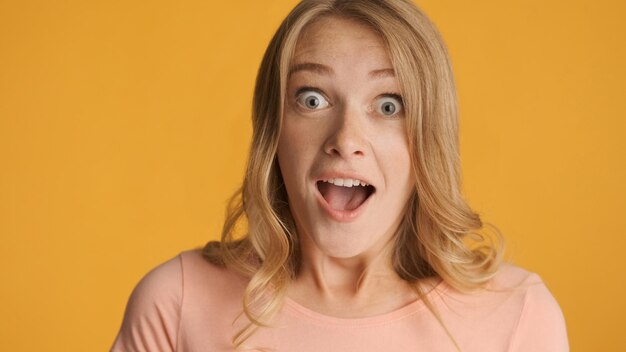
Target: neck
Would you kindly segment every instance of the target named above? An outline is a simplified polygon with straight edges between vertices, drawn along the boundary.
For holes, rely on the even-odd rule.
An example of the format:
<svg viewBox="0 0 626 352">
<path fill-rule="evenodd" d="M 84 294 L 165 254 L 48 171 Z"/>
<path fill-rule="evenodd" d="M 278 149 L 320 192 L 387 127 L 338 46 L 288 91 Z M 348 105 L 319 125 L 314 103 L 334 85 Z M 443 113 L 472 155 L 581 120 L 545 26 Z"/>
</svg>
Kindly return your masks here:
<svg viewBox="0 0 626 352">
<path fill-rule="evenodd" d="M 320 252 L 312 253 L 303 252 L 302 264 L 299 279 L 305 281 L 309 281 L 320 294 L 324 296 L 341 295 L 360 296 L 369 291 L 382 281 L 394 281 L 399 278 L 393 270 L 389 258 L 382 252 L 377 255 L 372 257 L 366 256 L 362 256 L 350 258 L 336 258 L 327 256 Z"/>
<path fill-rule="evenodd" d="M 373 309 L 377 313 L 388 311 L 402 306 L 416 299 L 416 295 L 409 284 L 400 278 L 394 270 L 391 261 L 392 240 L 387 241 L 365 253 L 351 258 L 339 258 L 326 255 L 306 235 L 301 237 L 302 260 L 298 276 L 292 283 L 288 294 L 297 301 L 309 306 L 315 310 L 333 315 L 350 317 L 370 314 L 372 311 L 365 312 L 366 307 Z"/>
</svg>

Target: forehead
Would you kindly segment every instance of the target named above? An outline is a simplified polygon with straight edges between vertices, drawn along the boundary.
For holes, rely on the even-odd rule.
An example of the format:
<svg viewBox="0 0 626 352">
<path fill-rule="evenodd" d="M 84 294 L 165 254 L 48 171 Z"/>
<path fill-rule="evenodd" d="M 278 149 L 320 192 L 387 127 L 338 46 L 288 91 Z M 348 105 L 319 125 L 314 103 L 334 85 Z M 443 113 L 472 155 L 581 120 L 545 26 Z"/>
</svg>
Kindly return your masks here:
<svg viewBox="0 0 626 352">
<path fill-rule="evenodd" d="M 292 64 L 298 64 L 304 62 L 317 62 L 330 65 L 335 64 L 339 61 L 349 61 L 353 64 L 357 63 L 369 66 L 386 67 L 391 67 L 387 48 L 381 36 L 369 26 L 356 20 L 335 16 L 324 16 L 307 25 L 301 33 L 296 45 Z"/>
</svg>

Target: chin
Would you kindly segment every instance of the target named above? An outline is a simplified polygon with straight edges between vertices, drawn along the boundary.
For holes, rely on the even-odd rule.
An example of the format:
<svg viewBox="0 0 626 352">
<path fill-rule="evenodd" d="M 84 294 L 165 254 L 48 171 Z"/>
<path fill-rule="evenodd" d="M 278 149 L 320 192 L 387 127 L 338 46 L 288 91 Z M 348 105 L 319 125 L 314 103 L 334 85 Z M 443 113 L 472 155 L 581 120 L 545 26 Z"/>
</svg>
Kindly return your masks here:
<svg viewBox="0 0 626 352">
<path fill-rule="evenodd" d="M 325 255 L 329 257 L 345 259 L 356 257 L 365 253 L 373 246 L 374 242 L 370 240 L 366 240 L 372 238 L 371 236 L 362 231 L 346 233 L 339 233 L 331 231 L 324 231 L 325 235 L 314 235 L 312 239 L 316 247 Z"/>
</svg>

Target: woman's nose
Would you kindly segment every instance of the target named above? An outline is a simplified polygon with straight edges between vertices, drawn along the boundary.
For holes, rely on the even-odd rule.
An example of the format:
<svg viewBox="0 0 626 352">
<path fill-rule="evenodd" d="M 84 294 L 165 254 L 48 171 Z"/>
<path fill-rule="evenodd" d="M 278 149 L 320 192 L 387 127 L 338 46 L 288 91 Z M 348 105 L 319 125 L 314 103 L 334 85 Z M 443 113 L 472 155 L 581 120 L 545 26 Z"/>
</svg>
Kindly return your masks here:
<svg viewBox="0 0 626 352">
<path fill-rule="evenodd" d="M 366 144 L 365 127 L 365 112 L 353 107 L 346 107 L 339 113 L 332 118 L 336 121 L 330 126 L 330 132 L 325 144 L 324 149 L 327 154 L 333 156 L 339 156 L 347 159 L 355 157 L 361 157 L 365 155 Z"/>
</svg>

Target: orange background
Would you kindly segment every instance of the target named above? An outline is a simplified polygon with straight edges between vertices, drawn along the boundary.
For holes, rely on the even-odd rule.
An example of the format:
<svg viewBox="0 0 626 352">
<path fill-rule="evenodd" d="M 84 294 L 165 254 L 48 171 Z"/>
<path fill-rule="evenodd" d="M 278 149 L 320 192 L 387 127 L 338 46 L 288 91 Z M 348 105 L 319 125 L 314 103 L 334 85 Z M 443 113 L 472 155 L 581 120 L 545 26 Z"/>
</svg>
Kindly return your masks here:
<svg viewBox="0 0 626 352">
<path fill-rule="evenodd" d="M 251 131 L 249 119 L 253 82 L 265 45 L 295 1 L 241 1 L 232 3 L 204 1 L 0 1 L 0 317 L 0 351 L 107 351 L 119 327 L 127 298 L 137 281 L 151 268 L 182 251 L 218 237 L 227 198 L 240 184 Z M 509 241 L 509 257 L 517 264 L 540 273 L 559 302 L 566 317 L 572 351 L 625 351 L 623 336 L 626 289 L 626 215 L 626 118 L 624 100 L 626 76 L 626 1 L 495 1 L 426 0 L 418 2 L 440 29 L 450 49 L 460 94 L 464 191 L 471 205 L 488 221 L 499 226 Z"/>
</svg>

